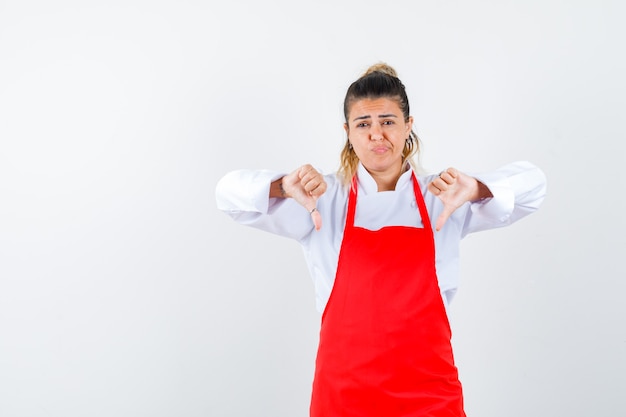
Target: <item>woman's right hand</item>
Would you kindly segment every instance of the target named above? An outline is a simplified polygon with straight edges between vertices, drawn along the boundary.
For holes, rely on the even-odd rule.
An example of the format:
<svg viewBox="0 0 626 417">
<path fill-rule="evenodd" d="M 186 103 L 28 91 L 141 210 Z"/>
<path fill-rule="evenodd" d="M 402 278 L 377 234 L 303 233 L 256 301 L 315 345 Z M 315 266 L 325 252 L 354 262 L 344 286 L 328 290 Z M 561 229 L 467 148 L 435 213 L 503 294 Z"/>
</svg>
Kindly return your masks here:
<svg viewBox="0 0 626 417">
<path fill-rule="evenodd" d="M 285 196 L 293 198 L 310 213 L 316 230 L 320 230 L 322 223 L 321 215 L 315 206 L 318 198 L 326 192 L 327 185 L 322 174 L 309 164 L 305 164 L 291 173 L 282 178 L 282 189 L 284 190 Z"/>
</svg>

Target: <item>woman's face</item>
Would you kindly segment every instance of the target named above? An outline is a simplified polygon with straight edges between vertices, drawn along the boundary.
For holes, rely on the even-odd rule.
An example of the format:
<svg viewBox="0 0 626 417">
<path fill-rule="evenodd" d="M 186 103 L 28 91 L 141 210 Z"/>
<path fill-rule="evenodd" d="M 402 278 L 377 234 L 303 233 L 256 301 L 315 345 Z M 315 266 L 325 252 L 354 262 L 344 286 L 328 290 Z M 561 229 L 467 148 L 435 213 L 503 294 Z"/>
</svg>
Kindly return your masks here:
<svg viewBox="0 0 626 417">
<path fill-rule="evenodd" d="M 407 123 L 399 106 L 396 101 L 388 98 L 380 98 L 376 99 L 364 99 L 354 102 L 350 108 L 348 122 L 344 125 L 350 142 L 357 156 L 365 168 L 372 174 L 392 174 L 396 175 L 401 172 L 402 154 L 406 140 L 409 136 L 413 121 L 411 116 Z"/>
</svg>

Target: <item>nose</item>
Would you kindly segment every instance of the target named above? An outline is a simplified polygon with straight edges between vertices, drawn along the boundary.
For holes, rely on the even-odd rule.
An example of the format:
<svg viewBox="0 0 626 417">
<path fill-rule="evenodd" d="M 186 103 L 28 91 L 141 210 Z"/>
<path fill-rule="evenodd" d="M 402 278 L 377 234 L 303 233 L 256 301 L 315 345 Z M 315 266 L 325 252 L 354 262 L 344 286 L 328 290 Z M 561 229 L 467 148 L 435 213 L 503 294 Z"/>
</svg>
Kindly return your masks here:
<svg viewBox="0 0 626 417">
<path fill-rule="evenodd" d="M 382 130 L 381 126 L 377 123 L 372 123 L 370 130 L 370 139 L 373 140 L 381 140 L 383 139 Z"/>
</svg>

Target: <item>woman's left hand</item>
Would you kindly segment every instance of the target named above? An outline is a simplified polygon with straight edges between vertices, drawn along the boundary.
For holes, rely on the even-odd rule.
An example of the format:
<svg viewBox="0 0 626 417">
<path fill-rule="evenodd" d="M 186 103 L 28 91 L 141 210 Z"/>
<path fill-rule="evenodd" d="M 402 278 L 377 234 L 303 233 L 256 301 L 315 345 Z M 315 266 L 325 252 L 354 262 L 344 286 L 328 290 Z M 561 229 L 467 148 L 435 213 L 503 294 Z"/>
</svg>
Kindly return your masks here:
<svg viewBox="0 0 626 417">
<path fill-rule="evenodd" d="M 444 207 L 442 212 L 436 222 L 436 230 L 440 231 L 443 226 L 452 213 L 468 201 L 475 201 L 484 198 L 492 197 L 491 193 L 487 187 L 474 178 L 463 173 L 454 168 L 449 168 L 444 171 L 428 185 L 428 190 L 439 198 L 443 203 Z"/>
<path fill-rule="evenodd" d="M 322 219 L 320 214 L 316 207 L 316 203 L 319 197 L 323 195 L 327 189 L 327 185 L 323 175 L 312 166 L 310 164 L 306 164 L 297 169 L 290 174 L 285 176 L 281 180 L 284 190 L 288 196 L 293 198 L 310 213 L 316 230 L 320 230 L 322 223 Z"/>
</svg>

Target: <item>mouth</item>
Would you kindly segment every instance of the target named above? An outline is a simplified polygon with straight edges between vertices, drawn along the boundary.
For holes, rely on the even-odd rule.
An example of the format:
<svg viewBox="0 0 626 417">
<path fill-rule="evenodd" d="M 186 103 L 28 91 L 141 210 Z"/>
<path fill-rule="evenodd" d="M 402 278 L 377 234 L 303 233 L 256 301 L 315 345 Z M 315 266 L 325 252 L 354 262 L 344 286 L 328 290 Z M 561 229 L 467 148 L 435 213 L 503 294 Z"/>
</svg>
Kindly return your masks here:
<svg viewBox="0 0 626 417">
<path fill-rule="evenodd" d="M 372 151 L 373 152 L 377 154 L 382 154 L 386 153 L 389 149 L 385 146 L 378 146 L 371 149 Z"/>
</svg>

